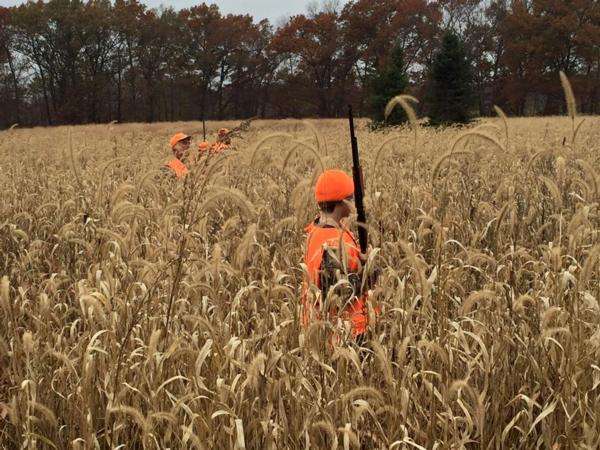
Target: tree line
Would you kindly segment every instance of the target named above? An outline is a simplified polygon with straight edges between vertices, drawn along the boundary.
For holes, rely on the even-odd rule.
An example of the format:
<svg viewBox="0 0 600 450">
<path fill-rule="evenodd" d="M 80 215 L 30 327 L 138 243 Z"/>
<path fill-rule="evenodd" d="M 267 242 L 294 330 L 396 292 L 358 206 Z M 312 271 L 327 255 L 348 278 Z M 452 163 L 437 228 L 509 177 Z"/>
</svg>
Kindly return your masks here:
<svg viewBox="0 0 600 450">
<path fill-rule="evenodd" d="M 151 9 L 136 0 L 49 0 L 0 9 L 0 128 L 16 123 L 25 126 L 120 121 L 166 121 L 260 117 L 342 117 L 350 101 L 361 115 L 373 114 L 369 90 L 374 78 L 401 52 L 402 75 L 408 82 L 407 92 L 421 99 L 421 113 L 427 114 L 429 73 L 442 40 L 449 30 L 459 36 L 471 69 L 475 114 L 491 115 L 495 103 L 512 115 L 556 114 L 562 112 L 563 105 L 558 73 L 562 69 L 571 79 L 582 112 L 593 114 L 600 111 L 600 2 L 593 0 L 351 0 L 342 7 L 331 1 L 276 25 L 247 15 L 223 14 L 216 5 L 201 4 L 177 11 L 171 8 Z"/>
</svg>

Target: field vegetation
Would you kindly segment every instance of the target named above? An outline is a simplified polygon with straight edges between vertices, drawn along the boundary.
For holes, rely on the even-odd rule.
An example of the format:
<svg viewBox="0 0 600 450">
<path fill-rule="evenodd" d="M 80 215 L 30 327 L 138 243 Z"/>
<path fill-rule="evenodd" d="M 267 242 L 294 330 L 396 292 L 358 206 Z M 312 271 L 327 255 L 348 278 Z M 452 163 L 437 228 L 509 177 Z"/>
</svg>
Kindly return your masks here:
<svg viewBox="0 0 600 450">
<path fill-rule="evenodd" d="M 596 117 L 572 117 L 514 119 L 490 118 L 464 128 L 425 128 L 416 123 L 390 131 L 370 132 L 364 120 L 357 123 L 365 173 L 370 234 L 375 250 L 367 264 L 380 267 L 383 273 L 371 299 L 383 309 L 363 349 L 350 342 L 328 343 L 329 323 L 316 323 L 304 331 L 298 321 L 305 224 L 316 214 L 311 187 L 321 168 L 351 168 L 348 133 L 345 121 L 257 121 L 226 155 L 198 159 L 190 176 L 180 182 L 161 176 L 159 168 L 170 155 L 166 142 L 174 131 L 199 132 L 199 123 L 91 126 L 7 130 L 0 135 L 0 320 L 0 448 L 41 448 L 255 448 L 597 448 L 600 444 L 600 259 L 600 120 Z M 209 123 L 209 132 L 232 123 Z"/>
</svg>

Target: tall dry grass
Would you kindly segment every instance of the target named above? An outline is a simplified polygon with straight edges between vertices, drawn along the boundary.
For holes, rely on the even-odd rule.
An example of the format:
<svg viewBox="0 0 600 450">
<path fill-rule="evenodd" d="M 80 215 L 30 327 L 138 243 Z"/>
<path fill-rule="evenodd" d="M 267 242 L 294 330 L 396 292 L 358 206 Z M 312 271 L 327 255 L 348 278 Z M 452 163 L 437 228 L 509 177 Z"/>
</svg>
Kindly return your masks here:
<svg viewBox="0 0 600 450">
<path fill-rule="evenodd" d="M 573 118 L 508 119 L 502 115 L 475 129 L 419 129 L 416 149 L 416 125 L 386 133 L 370 133 L 359 120 L 358 138 L 364 161 L 371 234 L 382 276 L 372 298 L 383 309 L 364 349 L 349 341 L 331 347 L 323 337 L 329 325 L 315 322 L 307 331 L 299 326 L 299 289 L 302 277 L 303 226 L 316 214 L 310 187 L 321 167 L 349 168 L 350 154 L 345 121 L 256 122 L 233 155 L 216 161 L 200 160 L 184 184 L 160 177 L 156 170 L 169 155 L 165 142 L 172 131 L 201 131 L 201 124 L 121 125 L 5 131 L 0 136 L 0 312 L 0 448 L 494 448 L 597 448 L 600 443 L 600 319 L 599 118 L 588 118 L 575 135 Z"/>
</svg>

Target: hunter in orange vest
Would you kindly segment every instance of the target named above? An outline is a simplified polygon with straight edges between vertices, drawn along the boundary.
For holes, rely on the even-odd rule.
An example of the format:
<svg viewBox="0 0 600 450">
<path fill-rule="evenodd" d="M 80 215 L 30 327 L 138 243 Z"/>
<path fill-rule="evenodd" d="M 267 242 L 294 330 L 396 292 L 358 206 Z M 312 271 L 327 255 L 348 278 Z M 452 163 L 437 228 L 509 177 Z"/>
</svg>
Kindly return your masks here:
<svg viewBox="0 0 600 450">
<path fill-rule="evenodd" d="M 186 164 L 188 157 L 188 151 L 190 147 L 191 137 L 183 133 L 176 133 L 170 140 L 170 145 L 172 149 L 174 157 L 166 164 L 166 168 L 177 178 L 183 178 L 189 171 Z"/>
<path fill-rule="evenodd" d="M 200 156 L 201 156 L 207 152 L 210 152 L 212 144 L 210 142 L 206 141 L 203 141 L 198 144 L 198 149 Z"/>
<path fill-rule="evenodd" d="M 198 144 L 198 150 L 200 156 L 209 155 L 214 155 L 219 154 L 225 150 L 229 149 L 230 146 L 217 141 L 213 143 L 207 141 L 203 141 Z"/>
<path fill-rule="evenodd" d="M 199 154 L 203 155 L 207 153 L 212 155 L 219 154 L 228 149 L 231 148 L 230 130 L 224 128 L 220 128 L 218 132 L 217 140 L 213 143 L 206 141 L 200 142 L 198 146 Z"/>
<path fill-rule="evenodd" d="M 344 226 L 344 221 L 353 211 L 354 184 L 352 178 L 341 170 L 327 170 L 321 174 L 317 181 L 315 189 L 315 197 L 321 213 L 306 229 L 308 234 L 304 261 L 307 267 L 308 279 L 304 282 L 302 298 L 302 324 L 306 327 L 314 320 L 322 320 L 323 314 L 330 320 L 339 318 L 348 324 L 353 337 L 359 337 L 367 331 L 368 325 L 367 295 L 362 290 L 362 273 L 361 269 L 365 256 L 360 253 L 360 248 L 352 232 Z M 336 306 L 332 304 L 328 296 L 333 294 L 342 298 L 344 304 Z M 334 289 L 330 290 L 341 278 L 345 278 L 349 283 L 339 283 Z M 310 289 L 311 285 L 318 289 Z M 340 289 L 346 290 L 340 294 Z"/>
<path fill-rule="evenodd" d="M 218 143 L 219 143 L 226 148 L 228 148 L 231 144 L 230 130 L 226 128 L 222 128 L 218 130 L 217 144 Z"/>
</svg>

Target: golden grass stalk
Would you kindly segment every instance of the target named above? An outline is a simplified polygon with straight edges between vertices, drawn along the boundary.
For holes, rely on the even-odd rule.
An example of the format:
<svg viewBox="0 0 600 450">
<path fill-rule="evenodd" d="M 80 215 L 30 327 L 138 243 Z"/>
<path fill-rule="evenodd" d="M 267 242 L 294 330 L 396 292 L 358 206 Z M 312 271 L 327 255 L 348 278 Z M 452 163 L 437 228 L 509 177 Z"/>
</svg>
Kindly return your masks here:
<svg viewBox="0 0 600 450">
<path fill-rule="evenodd" d="M 256 157 L 259 152 L 267 141 L 278 138 L 293 139 L 292 135 L 288 133 L 271 133 L 264 137 L 255 144 L 254 148 L 250 154 L 249 161 L 249 166 L 254 166 Z"/>
<path fill-rule="evenodd" d="M 399 136 L 392 136 L 385 140 L 380 144 L 375 152 L 375 156 L 373 160 L 372 168 L 371 172 L 374 179 L 377 179 L 377 171 L 380 164 L 383 160 L 383 155 L 389 151 L 394 150 L 394 147 L 388 146 L 393 142 L 400 141 L 402 138 Z M 372 187 L 376 183 L 371 183 Z"/>
<path fill-rule="evenodd" d="M 560 78 L 562 87 L 564 92 L 565 98 L 568 114 L 571 119 L 571 126 L 572 130 L 571 137 L 571 147 L 573 148 L 575 144 L 576 133 L 575 119 L 577 115 L 577 109 L 575 96 L 573 92 L 571 84 L 569 80 L 563 71 L 560 71 Z"/>
<path fill-rule="evenodd" d="M 542 157 L 547 155 L 551 155 L 555 153 L 553 149 L 544 149 L 535 153 L 529 160 L 526 166 L 526 171 L 524 172 L 529 173 L 535 162 Z"/>
<path fill-rule="evenodd" d="M 56 428 L 58 427 L 58 421 L 55 414 L 51 409 L 44 405 L 35 401 L 29 401 L 28 404 L 33 410 L 40 414 L 51 427 Z"/>
<path fill-rule="evenodd" d="M 572 87 L 568 78 L 563 71 L 560 71 L 560 79 L 563 90 L 565 97 L 566 104 L 569 117 L 574 121 L 577 114 L 577 110 L 575 97 L 573 92 Z"/>
<path fill-rule="evenodd" d="M 588 255 L 583 266 L 580 277 L 580 282 L 583 287 L 592 279 L 593 273 L 595 270 L 597 271 L 600 264 L 600 245 L 595 245 L 591 250 Z"/>
<path fill-rule="evenodd" d="M 504 148 L 507 150 L 509 147 L 509 132 L 508 119 L 506 115 L 502 109 L 498 106 L 494 104 L 494 109 L 497 115 L 502 119 L 504 127 L 505 133 L 505 144 Z"/>
<path fill-rule="evenodd" d="M 396 107 L 396 106 L 400 105 L 406 114 L 413 129 L 417 127 L 417 119 L 416 114 L 411 104 L 412 103 L 419 103 L 418 99 L 414 97 L 409 95 L 402 94 L 392 98 L 387 104 L 384 111 L 384 117 L 386 120 Z"/>
<path fill-rule="evenodd" d="M 356 434 L 351 428 L 351 424 L 347 423 L 344 427 L 339 427 L 337 431 L 343 434 L 343 446 L 344 450 L 349 450 L 351 445 L 358 450 L 360 447 L 360 443 Z"/>
<path fill-rule="evenodd" d="M 539 176 L 539 178 L 543 183 L 547 189 L 551 196 L 554 204 L 554 206 L 557 210 L 562 208 L 563 203 L 562 199 L 562 195 L 559 188 L 553 180 L 547 177 L 543 176 Z"/>
<path fill-rule="evenodd" d="M 469 131 L 458 137 L 454 142 L 451 148 L 454 151 L 459 144 L 468 139 L 474 137 L 481 139 L 491 144 L 501 151 L 505 151 L 505 149 L 496 138 L 485 133 L 478 131 Z"/>
<path fill-rule="evenodd" d="M 580 166 L 586 177 L 591 183 L 592 189 L 594 192 L 595 199 L 599 198 L 600 190 L 599 185 L 600 187 L 600 177 L 590 162 L 586 160 L 581 159 L 577 159 L 575 162 Z"/>
<path fill-rule="evenodd" d="M 317 163 L 316 169 L 318 174 L 322 173 L 325 169 L 325 165 L 323 160 L 317 151 L 314 147 L 310 146 L 304 142 L 294 141 L 293 146 L 288 152 L 285 157 L 282 166 L 282 171 L 285 171 L 290 161 L 292 156 L 297 152 L 300 147 L 303 147 L 311 153 L 315 162 Z"/>
<path fill-rule="evenodd" d="M 246 448 L 244 433 L 243 421 L 241 419 L 237 419 L 235 420 L 236 432 L 236 444 L 235 446 L 236 450 L 245 450 Z"/>
<path fill-rule="evenodd" d="M 386 121 L 387 119 L 397 105 L 401 106 L 408 118 L 410 125 L 413 130 L 414 136 L 413 157 L 412 172 L 412 176 L 415 177 L 418 148 L 418 123 L 416 114 L 410 103 L 419 103 L 416 98 L 409 95 L 398 95 L 389 101 L 385 108 L 384 115 Z"/>
<path fill-rule="evenodd" d="M 432 183 L 438 177 L 443 166 L 446 161 L 452 157 L 459 156 L 473 156 L 473 152 L 466 150 L 458 150 L 450 149 L 439 158 L 434 164 L 432 170 L 432 177 L 431 175 Z"/>
<path fill-rule="evenodd" d="M 338 448 L 338 441 L 336 429 L 333 424 L 329 421 L 321 420 L 313 423 L 311 427 L 327 434 L 331 441 L 331 445 L 330 450 L 334 450 Z"/>
<path fill-rule="evenodd" d="M 325 156 L 327 156 L 328 151 L 327 150 L 327 146 L 326 142 L 322 137 L 316 128 L 316 127 L 312 122 L 307 120 L 303 120 L 302 122 L 313 134 L 314 135 L 317 146 L 317 150 L 320 155 L 321 153 L 321 149 L 323 148 Z"/>
<path fill-rule="evenodd" d="M 497 298 L 495 292 L 488 290 L 482 290 L 471 293 L 467 299 L 461 307 L 460 314 L 463 315 L 468 315 L 476 304 L 480 303 L 484 300 L 491 301 Z"/>
<path fill-rule="evenodd" d="M 125 157 L 120 157 L 114 158 L 109 161 L 102 167 L 101 171 L 100 182 L 98 187 L 98 191 L 96 203 L 97 207 L 100 207 L 104 185 L 105 176 L 107 171 L 109 167 L 119 162 L 125 161 L 130 158 L 127 156 Z"/>
<path fill-rule="evenodd" d="M 33 352 L 34 348 L 34 342 L 32 333 L 28 331 L 26 331 L 23 335 L 22 341 L 23 345 L 23 348 L 26 354 L 29 354 Z"/>
<path fill-rule="evenodd" d="M 311 146 L 304 142 L 297 142 L 297 143 L 300 147 L 304 147 L 307 150 L 313 155 L 314 159 L 314 160 L 317 164 L 316 170 L 318 171 L 317 174 L 322 172 L 325 170 L 325 166 L 324 162 L 319 154 L 315 148 Z"/>
<path fill-rule="evenodd" d="M 86 211 L 90 211 L 90 205 L 87 199 L 85 192 L 85 188 L 82 181 L 77 165 L 74 158 L 74 150 L 72 138 L 72 128 L 69 126 L 68 131 L 69 158 L 71 164 L 71 168 L 76 181 L 78 185 L 83 198 Z"/>
<path fill-rule="evenodd" d="M 256 241 L 257 225 L 258 224 L 254 223 L 249 226 L 241 240 L 236 251 L 234 261 L 235 261 L 235 265 L 239 270 L 243 270 L 247 265 L 251 258 L 253 247 Z"/>
<path fill-rule="evenodd" d="M 473 127 L 472 131 L 482 131 L 486 129 L 487 128 L 493 129 L 495 131 L 500 131 L 500 127 L 492 123 L 488 122 L 485 122 L 478 125 L 474 128 Z"/>
<path fill-rule="evenodd" d="M 209 192 L 199 210 L 205 212 L 216 206 L 219 201 L 229 200 L 238 206 L 247 217 L 251 218 L 255 217 L 256 214 L 254 206 L 250 200 L 246 197 L 244 193 L 237 189 L 220 186 L 212 188 L 212 193 Z"/>
<path fill-rule="evenodd" d="M 150 429 L 150 425 L 140 410 L 130 406 L 121 405 L 115 407 L 109 408 L 109 412 L 114 415 L 123 415 L 131 418 L 139 427 L 143 434 L 144 438 L 148 433 Z"/>
<path fill-rule="evenodd" d="M 344 394 L 344 400 L 350 402 L 358 398 L 371 398 L 381 403 L 385 403 L 384 398 L 380 391 L 373 387 L 367 386 L 358 386 Z"/>
<path fill-rule="evenodd" d="M 503 206 L 500 212 L 497 217 L 494 230 L 494 239 L 497 241 L 500 228 L 506 217 L 506 216 L 511 210 L 514 206 L 514 203 L 512 199 L 509 199 Z"/>
<path fill-rule="evenodd" d="M 149 181 L 160 175 L 163 172 L 159 169 L 155 169 L 149 171 L 143 175 L 137 185 L 136 191 L 135 198 L 139 201 L 141 194 L 142 189 L 145 187 L 148 182 Z"/>
<path fill-rule="evenodd" d="M 576 126 L 573 133 L 573 138 L 572 140 L 573 144 L 574 144 L 582 126 L 586 120 L 587 119 L 582 119 Z"/>
<path fill-rule="evenodd" d="M 0 301 L 1 299 L 3 307 L 8 307 L 10 302 L 9 294 L 10 288 L 10 286 L 8 276 L 4 275 L 0 281 Z"/>
<path fill-rule="evenodd" d="M 147 357 L 148 361 L 151 361 L 153 359 L 158 347 L 158 343 L 159 343 L 162 332 L 162 330 L 157 328 L 158 329 L 153 330 L 153 331 L 150 338 L 148 346 Z"/>
<path fill-rule="evenodd" d="M 533 307 L 537 305 L 537 301 L 531 296 L 527 294 L 523 294 L 518 297 L 513 304 L 513 308 L 516 312 L 521 313 L 525 312 L 525 308 Z"/>
</svg>

